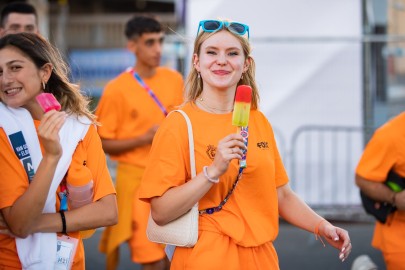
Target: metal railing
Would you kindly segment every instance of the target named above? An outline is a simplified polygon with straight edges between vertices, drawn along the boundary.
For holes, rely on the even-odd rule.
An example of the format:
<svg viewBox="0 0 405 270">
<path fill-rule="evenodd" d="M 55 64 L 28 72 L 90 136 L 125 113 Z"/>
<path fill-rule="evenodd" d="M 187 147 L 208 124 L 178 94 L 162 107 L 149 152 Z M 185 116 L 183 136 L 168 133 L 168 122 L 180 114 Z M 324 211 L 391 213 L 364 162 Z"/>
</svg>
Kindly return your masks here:
<svg viewBox="0 0 405 270">
<path fill-rule="evenodd" d="M 373 128 L 361 127 L 337 126 L 322 126 L 310 125 L 298 128 L 293 134 L 291 138 L 291 149 L 288 153 L 285 162 L 289 169 L 290 183 L 293 189 L 311 206 L 320 208 L 325 207 L 360 205 L 360 200 L 358 194 L 358 189 L 354 183 L 355 170 L 358 161 L 362 153 L 364 144 L 364 133 L 374 130 Z"/>
</svg>

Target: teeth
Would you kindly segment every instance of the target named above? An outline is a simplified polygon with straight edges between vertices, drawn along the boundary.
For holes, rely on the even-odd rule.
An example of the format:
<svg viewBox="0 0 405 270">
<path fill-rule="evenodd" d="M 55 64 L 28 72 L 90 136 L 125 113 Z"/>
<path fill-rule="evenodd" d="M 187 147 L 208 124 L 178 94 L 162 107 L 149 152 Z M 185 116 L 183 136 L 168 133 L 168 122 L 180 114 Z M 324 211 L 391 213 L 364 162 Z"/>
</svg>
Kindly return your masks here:
<svg viewBox="0 0 405 270">
<path fill-rule="evenodd" d="M 8 94 L 14 94 L 18 92 L 19 90 L 20 92 L 20 88 L 12 88 L 14 89 L 10 89 L 5 91 L 7 95 Z"/>
</svg>

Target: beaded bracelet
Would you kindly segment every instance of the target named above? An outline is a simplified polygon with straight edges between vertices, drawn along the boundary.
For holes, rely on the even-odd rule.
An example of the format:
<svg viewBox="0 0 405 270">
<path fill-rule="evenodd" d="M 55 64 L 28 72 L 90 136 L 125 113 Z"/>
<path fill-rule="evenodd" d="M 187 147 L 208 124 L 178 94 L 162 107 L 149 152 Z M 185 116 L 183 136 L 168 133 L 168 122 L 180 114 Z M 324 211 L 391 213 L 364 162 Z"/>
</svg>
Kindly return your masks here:
<svg viewBox="0 0 405 270">
<path fill-rule="evenodd" d="M 219 183 L 219 178 L 212 178 L 208 176 L 207 170 L 208 166 L 204 166 L 203 169 L 203 173 L 205 178 L 209 181 L 216 184 L 217 183 Z"/>
</svg>

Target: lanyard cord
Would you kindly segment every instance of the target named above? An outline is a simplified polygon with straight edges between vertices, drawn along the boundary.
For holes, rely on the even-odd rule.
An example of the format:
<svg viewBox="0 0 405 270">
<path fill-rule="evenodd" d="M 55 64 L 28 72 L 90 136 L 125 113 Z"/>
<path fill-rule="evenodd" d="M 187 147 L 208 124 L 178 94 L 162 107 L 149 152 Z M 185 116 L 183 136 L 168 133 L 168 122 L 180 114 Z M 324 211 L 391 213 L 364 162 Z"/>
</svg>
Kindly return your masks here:
<svg viewBox="0 0 405 270">
<path fill-rule="evenodd" d="M 139 83 L 148 93 L 152 99 L 153 99 L 165 116 L 167 116 L 168 112 L 167 111 L 156 95 L 154 93 L 146 84 L 135 70 L 134 71 L 133 69 L 129 71 L 132 72 L 134 77 Z"/>
<path fill-rule="evenodd" d="M 243 157 L 240 163 L 239 171 L 235 181 L 232 187 L 229 191 L 225 197 L 218 206 L 205 209 L 201 210 L 199 210 L 199 215 L 206 214 L 213 214 L 213 213 L 221 211 L 223 207 L 229 199 L 236 187 L 239 181 L 242 177 L 242 173 L 246 167 L 246 158 L 247 150 L 243 152 Z M 248 127 L 243 127 L 242 126 L 241 131 L 245 132 L 244 141 L 244 142 L 247 147 L 248 141 L 248 135 L 247 137 L 248 131 Z"/>
</svg>

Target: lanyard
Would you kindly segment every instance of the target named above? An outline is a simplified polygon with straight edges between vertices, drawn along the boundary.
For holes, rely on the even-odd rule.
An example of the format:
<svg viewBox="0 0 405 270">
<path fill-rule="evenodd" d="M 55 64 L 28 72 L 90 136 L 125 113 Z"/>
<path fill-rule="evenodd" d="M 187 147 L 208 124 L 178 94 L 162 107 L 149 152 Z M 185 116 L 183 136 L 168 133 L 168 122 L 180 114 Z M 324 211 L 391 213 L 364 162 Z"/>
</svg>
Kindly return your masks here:
<svg viewBox="0 0 405 270">
<path fill-rule="evenodd" d="M 214 212 L 218 212 L 222 210 L 223 207 L 229 199 L 236 187 L 239 181 L 242 177 L 243 172 L 246 167 L 246 157 L 247 151 L 246 149 L 243 153 L 243 157 L 241 161 L 240 162 L 239 171 L 235 181 L 232 187 L 229 191 L 226 196 L 221 202 L 218 206 L 205 209 L 201 210 L 199 210 L 199 215 L 206 214 L 213 214 Z M 241 129 L 241 133 L 243 137 L 245 145 L 247 146 L 248 142 L 248 127 L 242 127 Z M 242 134 L 243 131 L 244 134 Z"/>
<path fill-rule="evenodd" d="M 146 84 L 139 75 L 134 69 L 131 69 L 130 72 L 132 72 L 134 77 L 139 83 L 148 93 L 152 99 L 153 99 L 165 116 L 167 116 L 168 112 L 167 111 L 156 95 L 154 93 Z"/>
</svg>

